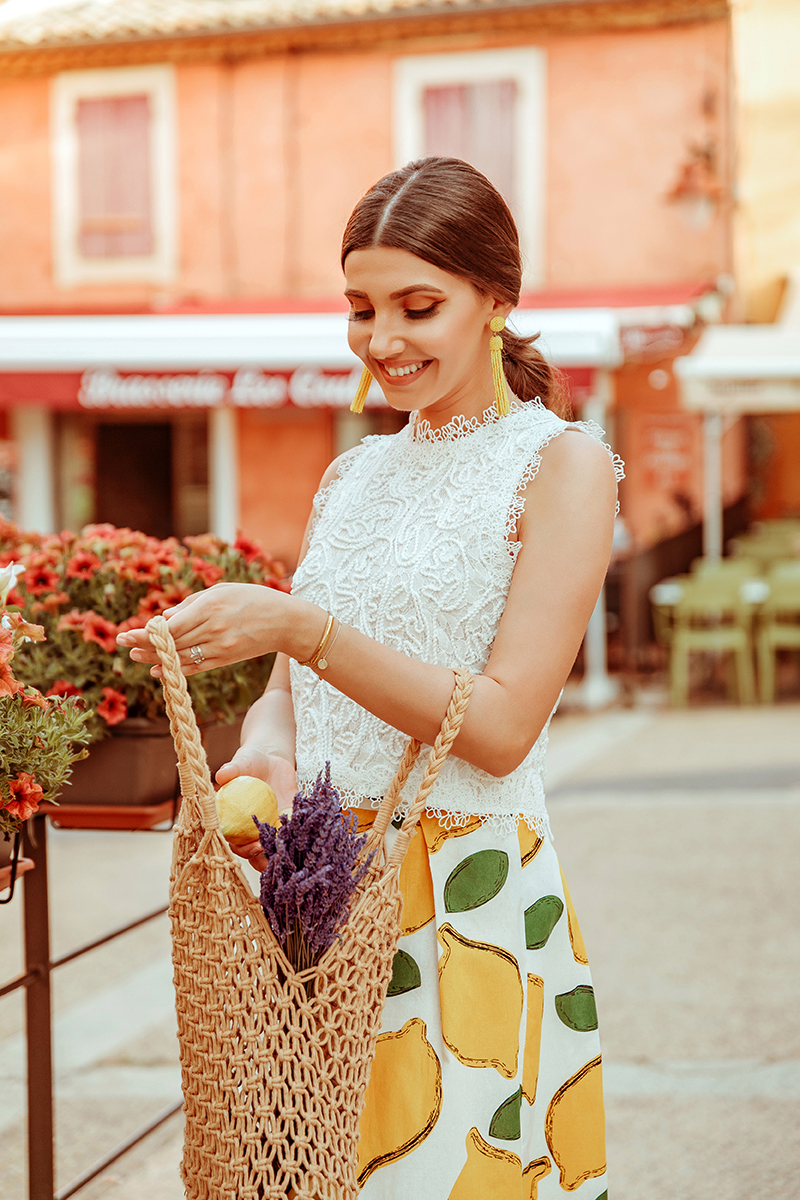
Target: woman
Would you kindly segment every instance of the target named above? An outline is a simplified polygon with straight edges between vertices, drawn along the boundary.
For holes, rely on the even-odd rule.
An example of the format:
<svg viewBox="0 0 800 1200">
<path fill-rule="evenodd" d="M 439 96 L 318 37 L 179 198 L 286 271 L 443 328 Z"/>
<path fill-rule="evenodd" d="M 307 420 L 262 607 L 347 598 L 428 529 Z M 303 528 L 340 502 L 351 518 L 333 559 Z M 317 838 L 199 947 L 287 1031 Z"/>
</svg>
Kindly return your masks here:
<svg viewBox="0 0 800 1200">
<path fill-rule="evenodd" d="M 268 689 L 245 718 L 242 746 L 217 779 L 252 773 L 270 781 L 286 807 L 329 760 L 334 784 L 366 828 L 394 773 L 409 735 L 432 744 L 451 695 L 454 665 L 468 667 L 476 676 L 470 708 L 403 867 L 404 929 L 362 1122 L 360 1166 L 364 1196 L 378 1200 L 576 1197 L 597 1200 L 604 1192 L 605 1157 L 597 1023 L 585 949 L 549 836 L 542 786 L 547 728 L 602 584 L 610 553 L 615 506 L 615 466 L 593 430 L 567 424 L 545 406 L 557 399 L 554 375 L 530 340 L 502 332 L 503 365 L 513 398 L 508 416 L 490 364 L 493 333 L 519 300 L 521 269 L 516 227 L 503 198 L 481 174 L 459 160 L 429 157 L 385 177 L 360 200 L 345 230 L 342 260 L 350 306 L 349 342 L 394 409 L 411 414 L 408 426 L 392 437 L 371 437 L 333 463 L 321 482 L 291 595 L 248 585 L 222 584 L 186 599 L 168 617 L 187 675 L 273 650 L 279 652 Z M 157 661 L 145 633 L 135 630 L 118 638 L 139 662 Z M 263 866 L 257 843 L 245 850 L 256 868 Z"/>
</svg>

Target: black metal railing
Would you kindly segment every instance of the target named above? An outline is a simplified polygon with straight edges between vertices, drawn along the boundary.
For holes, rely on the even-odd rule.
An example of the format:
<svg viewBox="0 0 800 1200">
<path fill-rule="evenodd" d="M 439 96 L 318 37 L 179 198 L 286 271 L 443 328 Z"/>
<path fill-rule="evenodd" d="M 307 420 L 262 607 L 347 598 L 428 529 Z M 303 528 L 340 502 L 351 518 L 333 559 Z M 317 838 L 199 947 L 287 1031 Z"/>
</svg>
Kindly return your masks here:
<svg viewBox="0 0 800 1200">
<path fill-rule="evenodd" d="M 47 860 L 47 817 L 38 814 L 27 823 L 23 837 L 23 854 L 34 862 L 34 868 L 24 876 L 23 888 L 25 972 L 0 986 L 0 998 L 20 989 L 25 988 L 25 1027 L 27 1074 L 28 1200 L 68 1200 L 182 1108 L 182 1100 L 176 1100 L 59 1191 L 55 1192 L 55 1156 L 52 1051 L 51 976 L 54 970 L 165 914 L 168 909 L 165 905 L 114 929 L 54 959 L 50 956 L 49 895 Z"/>
</svg>

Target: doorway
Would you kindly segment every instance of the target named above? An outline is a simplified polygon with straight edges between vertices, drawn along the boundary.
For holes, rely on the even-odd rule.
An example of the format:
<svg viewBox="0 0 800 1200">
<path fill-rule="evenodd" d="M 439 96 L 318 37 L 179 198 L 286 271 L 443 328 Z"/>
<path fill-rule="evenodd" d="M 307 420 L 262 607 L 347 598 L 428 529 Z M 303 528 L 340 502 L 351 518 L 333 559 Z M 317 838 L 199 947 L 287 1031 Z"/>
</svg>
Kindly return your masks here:
<svg viewBox="0 0 800 1200">
<path fill-rule="evenodd" d="M 106 420 L 83 414 L 62 416 L 59 427 L 58 448 L 59 519 L 62 525 L 75 529 L 94 521 L 136 529 L 160 538 L 202 533 L 208 530 L 208 434 L 206 413 L 183 413 L 159 420 L 132 417 Z"/>
</svg>

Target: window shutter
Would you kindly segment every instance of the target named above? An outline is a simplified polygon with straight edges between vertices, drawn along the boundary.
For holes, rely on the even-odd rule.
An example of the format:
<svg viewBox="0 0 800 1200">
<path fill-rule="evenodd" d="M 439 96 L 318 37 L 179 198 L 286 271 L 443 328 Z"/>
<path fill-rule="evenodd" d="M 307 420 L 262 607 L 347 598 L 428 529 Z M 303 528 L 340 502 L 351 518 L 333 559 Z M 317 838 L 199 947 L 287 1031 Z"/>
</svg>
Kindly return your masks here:
<svg viewBox="0 0 800 1200">
<path fill-rule="evenodd" d="M 515 112 L 518 85 L 513 79 L 426 88 L 423 94 L 423 108 L 426 154 L 457 157 L 469 162 L 489 178 L 513 208 L 516 195 Z"/>
<path fill-rule="evenodd" d="M 78 100 L 76 114 L 79 149 L 79 221 L 78 240 L 80 254 L 86 258 L 109 258 L 150 255 L 154 252 L 150 151 L 150 102 L 147 95 L 131 95 Z"/>
</svg>

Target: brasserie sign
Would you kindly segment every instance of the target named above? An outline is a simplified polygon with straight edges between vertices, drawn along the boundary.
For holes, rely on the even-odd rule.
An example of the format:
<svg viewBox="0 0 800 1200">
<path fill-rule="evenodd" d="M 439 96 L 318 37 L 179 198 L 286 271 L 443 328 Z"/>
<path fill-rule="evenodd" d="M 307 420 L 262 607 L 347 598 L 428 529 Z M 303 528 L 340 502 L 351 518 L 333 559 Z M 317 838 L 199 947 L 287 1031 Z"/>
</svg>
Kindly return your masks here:
<svg viewBox="0 0 800 1200">
<path fill-rule="evenodd" d="M 314 367 L 304 366 L 288 372 L 268 372 L 256 367 L 243 367 L 232 373 L 207 371 L 156 374 L 146 373 L 129 374 L 107 367 L 88 369 L 81 375 L 77 399 L 80 407 L 87 409 L 141 409 L 164 408 L 171 409 L 232 407 L 277 408 L 289 404 L 302 408 L 349 407 L 360 377 L 360 367 L 348 372 L 335 372 Z M 383 398 L 377 386 L 373 386 L 370 403 L 381 403 Z"/>
</svg>

